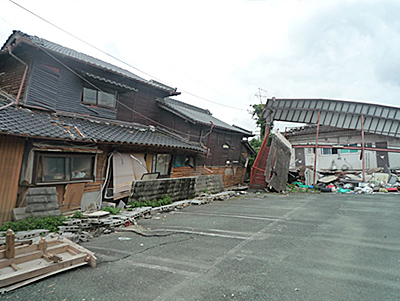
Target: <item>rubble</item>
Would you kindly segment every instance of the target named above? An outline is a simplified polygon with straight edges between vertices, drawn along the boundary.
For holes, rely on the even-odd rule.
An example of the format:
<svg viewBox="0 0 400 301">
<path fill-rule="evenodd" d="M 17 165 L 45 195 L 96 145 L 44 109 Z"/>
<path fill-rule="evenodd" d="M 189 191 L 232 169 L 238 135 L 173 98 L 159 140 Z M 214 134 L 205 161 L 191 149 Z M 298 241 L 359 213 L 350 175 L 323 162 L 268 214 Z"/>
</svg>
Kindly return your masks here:
<svg viewBox="0 0 400 301">
<path fill-rule="evenodd" d="M 376 172 L 379 170 L 374 170 L 365 176 L 366 181 L 363 183 L 361 173 L 355 174 L 336 174 L 323 177 L 318 180 L 317 188 L 322 192 L 347 193 L 363 194 L 384 193 L 396 193 L 400 192 L 400 179 L 395 173 Z M 305 185 L 300 182 L 294 182 L 299 187 L 305 187 L 308 185 Z"/>
<path fill-rule="evenodd" d="M 324 193 L 356 193 L 354 194 L 396 193 L 400 193 L 400 173 L 397 169 L 383 168 L 378 168 L 366 171 L 365 177 L 365 181 L 363 181 L 363 176 L 361 171 L 348 171 L 326 172 L 325 175 L 320 175 L 315 188 Z M 307 190 L 313 188 L 312 185 L 307 185 L 308 183 L 305 173 L 303 173 L 300 178 L 296 178 L 296 182 L 292 182 L 290 187 L 286 191 L 303 191 L 316 192 L 313 190 Z"/>
<path fill-rule="evenodd" d="M 204 193 L 194 199 L 178 201 L 171 204 L 165 205 L 158 207 L 141 207 L 133 208 L 129 205 L 125 205 L 119 215 L 111 215 L 106 211 L 102 211 L 82 212 L 82 218 L 70 218 L 62 223 L 64 224 L 58 227 L 58 235 L 63 238 L 66 238 L 76 243 L 88 241 L 94 237 L 97 237 L 103 234 L 108 234 L 113 232 L 118 228 L 128 227 L 131 225 L 137 225 L 137 220 L 144 218 L 150 218 L 154 215 L 161 213 L 185 208 L 191 205 L 201 205 L 209 203 L 213 201 L 222 201 L 246 193 L 243 191 L 225 191 L 215 194 L 210 194 Z M 39 230 L 25 231 L 18 232 L 14 237 L 19 244 L 28 239 L 32 241 L 38 241 L 43 236 L 49 235 L 48 230 L 40 229 Z M 0 246 L 5 244 L 5 239 L 0 237 Z"/>
<path fill-rule="evenodd" d="M 41 279 L 82 265 L 88 264 L 94 267 L 96 266 L 96 258 L 92 252 L 76 244 L 80 242 L 86 242 L 99 235 L 111 233 L 122 227 L 128 227 L 132 224 L 137 225 L 137 220 L 143 218 L 151 218 L 153 214 L 186 208 L 191 205 L 200 205 L 215 201 L 221 201 L 246 193 L 245 191 L 227 191 L 216 194 L 203 194 L 192 200 L 184 200 L 154 208 L 150 207 L 133 208 L 120 202 L 121 212 L 117 215 L 112 215 L 108 212 L 102 211 L 85 212 L 81 214 L 81 218 L 70 218 L 63 222 L 63 225 L 58 227 L 58 234 L 52 233 L 45 229 L 40 229 L 29 231 L 22 231 L 15 234 L 11 230 L 1 233 L 7 237 L 0 238 L 0 292 L 7 292 Z M 128 240 L 131 238 L 119 237 L 120 240 Z"/>
</svg>

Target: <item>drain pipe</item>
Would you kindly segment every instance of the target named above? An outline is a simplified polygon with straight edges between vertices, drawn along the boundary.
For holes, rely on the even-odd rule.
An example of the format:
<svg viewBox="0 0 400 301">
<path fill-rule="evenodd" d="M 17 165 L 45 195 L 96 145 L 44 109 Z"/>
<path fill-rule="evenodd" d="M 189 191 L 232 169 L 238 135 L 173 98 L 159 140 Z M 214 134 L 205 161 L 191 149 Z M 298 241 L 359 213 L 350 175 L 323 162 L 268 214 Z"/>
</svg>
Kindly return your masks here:
<svg viewBox="0 0 400 301">
<path fill-rule="evenodd" d="M 208 138 L 207 147 L 207 152 L 204 164 L 204 169 L 210 172 L 212 172 L 212 170 L 207 168 L 207 160 L 209 156 L 210 152 L 210 148 L 209 147 L 211 134 L 214 127 L 214 125 L 212 121 L 210 121 L 211 125 L 209 134 Z"/>
<path fill-rule="evenodd" d="M 18 61 L 24 65 L 25 65 L 25 70 L 21 82 L 17 96 L 15 103 L 16 104 L 18 104 L 19 99 L 21 95 L 22 89 L 25 82 L 26 77 L 28 69 L 28 64 L 23 61 L 15 55 L 12 52 L 11 48 L 9 47 L 8 46 L 8 51 L 11 56 Z"/>
</svg>

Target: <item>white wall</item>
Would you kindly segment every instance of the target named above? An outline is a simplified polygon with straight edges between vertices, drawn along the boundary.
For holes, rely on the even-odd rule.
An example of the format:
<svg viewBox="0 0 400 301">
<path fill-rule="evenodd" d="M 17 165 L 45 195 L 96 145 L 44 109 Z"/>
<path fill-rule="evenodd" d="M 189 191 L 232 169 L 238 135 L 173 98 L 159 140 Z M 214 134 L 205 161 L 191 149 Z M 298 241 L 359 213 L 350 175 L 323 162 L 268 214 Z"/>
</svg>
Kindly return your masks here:
<svg viewBox="0 0 400 301">
<path fill-rule="evenodd" d="M 323 150 L 319 148 L 317 154 L 318 152 L 317 161 L 317 170 L 332 170 L 336 165 L 336 170 L 342 170 L 344 166 L 349 170 L 362 170 L 362 160 L 360 160 L 360 151 L 356 153 L 345 153 L 331 154 L 327 155 L 323 154 Z M 377 166 L 376 153 L 373 151 L 365 151 L 365 168 L 367 169 L 376 168 Z M 313 166 L 315 158 L 314 153 L 309 151 L 313 149 L 310 149 L 305 148 L 305 154 L 306 160 L 305 165 Z M 292 159 L 291 166 L 294 166 L 294 157 L 292 154 Z M 400 156 L 398 158 L 400 161 Z M 337 151 L 340 152 L 340 150 Z"/>
<path fill-rule="evenodd" d="M 390 153 L 388 154 L 389 158 L 389 163 L 391 168 L 396 168 L 400 167 L 400 153 Z"/>
</svg>

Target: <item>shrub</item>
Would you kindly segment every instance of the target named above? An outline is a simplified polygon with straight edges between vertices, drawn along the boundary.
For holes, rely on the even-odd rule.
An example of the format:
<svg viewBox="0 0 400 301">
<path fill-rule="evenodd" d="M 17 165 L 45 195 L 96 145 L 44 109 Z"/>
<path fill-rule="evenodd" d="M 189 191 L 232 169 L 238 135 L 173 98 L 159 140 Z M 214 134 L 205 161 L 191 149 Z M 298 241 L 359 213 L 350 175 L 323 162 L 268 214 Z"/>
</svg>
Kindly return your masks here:
<svg viewBox="0 0 400 301">
<path fill-rule="evenodd" d="M 100 210 L 105 211 L 106 211 L 110 213 L 112 215 L 118 215 L 120 213 L 121 209 L 121 208 L 116 207 L 112 207 L 108 206 Z"/>
<path fill-rule="evenodd" d="M 58 232 L 58 226 L 61 226 L 66 217 L 62 216 L 49 216 L 40 218 L 32 217 L 16 222 L 6 222 L 2 225 L 0 225 L 0 231 L 6 231 L 11 228 L 14 232 L 34 230 L 37 229 L 46 229 L 52 232 Z"/>
<path fill-rule="evenodd" d="M 158 207 L 166 205 L 173 203 L 171 199 L 171 198 L 166 195 L 164 195 L 161 199 L 157 200 L 158 199 L 154 199 L 151 201 L 146 200 L 140 201 L 133 201 L 128 203 L 128 205 L 132 206 L 133 208 L 140 207 Z"/>
</svg>

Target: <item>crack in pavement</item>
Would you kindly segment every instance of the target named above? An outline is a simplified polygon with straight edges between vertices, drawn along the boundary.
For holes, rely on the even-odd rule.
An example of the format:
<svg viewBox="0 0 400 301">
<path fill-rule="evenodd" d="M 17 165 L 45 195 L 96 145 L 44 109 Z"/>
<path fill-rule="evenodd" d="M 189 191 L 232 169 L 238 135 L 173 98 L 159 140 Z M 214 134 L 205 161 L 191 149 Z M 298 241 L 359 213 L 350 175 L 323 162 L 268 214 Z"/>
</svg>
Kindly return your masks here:
<svg viewBox="0 0 400 301">
<path fill-rule="evenodd" d="M 208 273 L 213 273 L 213 271 L 218 270 L 217 265 L 218 265 L 229 257 L 236 254 L 240 250 L 253 241 L 261 234 L 265 233 L 268 229 L 280 222 L 284 220 L 293 214 L 298 210 L 305 206 L 312 201 L 308 201 L 304 203 L 291 210 L 282 216 L 282 218 L 274 221 L 259 231 L 255 233 L 249 238 L 243 241 L 234 247 L 223 255 L 216 259 L 213 264 L 210 268 L 193 276 L 188 278 L 166 292 L 162 295 L 158 296 L 154 301 L 168 300 L 172 300 L 175 295 L 176 297 L 176 292 L 182 287 L 188 287 L 189 283 L 193 282 L 197 278 Z"/>
</svg>

